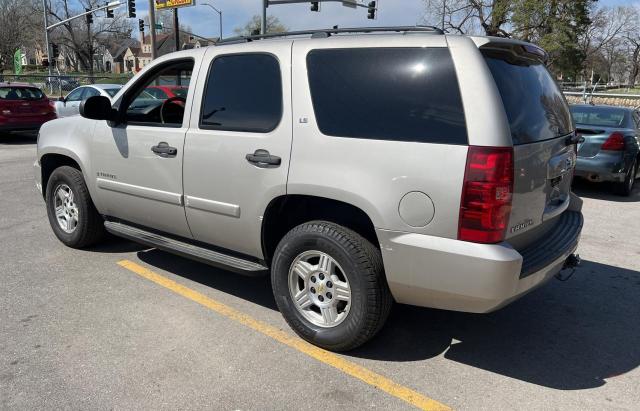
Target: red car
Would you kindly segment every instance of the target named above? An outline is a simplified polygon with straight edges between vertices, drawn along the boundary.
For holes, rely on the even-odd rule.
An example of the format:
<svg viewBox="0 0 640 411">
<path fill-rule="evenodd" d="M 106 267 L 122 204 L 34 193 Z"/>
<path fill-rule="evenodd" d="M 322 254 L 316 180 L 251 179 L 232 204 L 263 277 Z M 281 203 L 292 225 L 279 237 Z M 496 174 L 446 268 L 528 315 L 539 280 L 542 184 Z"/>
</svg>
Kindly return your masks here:
<svg viewBox="0 0 640 411">
<path fill-rule="evenodd" d="M 157 99 L 164 100 L 175 97 L 179 97 L 185 99 L 188 91 L 188 87 L 182 86 L 149 86 L 144 90 Z"/>
<path fill-rule="evenodd" d="M 38 88 L 32 85 L 24 83 L 15 83 L 0 83 L 0 131 L 37 131 L 43 123 L 56 118 L 54 103 L 48 99 L 44 93 Z"/>
</svg>

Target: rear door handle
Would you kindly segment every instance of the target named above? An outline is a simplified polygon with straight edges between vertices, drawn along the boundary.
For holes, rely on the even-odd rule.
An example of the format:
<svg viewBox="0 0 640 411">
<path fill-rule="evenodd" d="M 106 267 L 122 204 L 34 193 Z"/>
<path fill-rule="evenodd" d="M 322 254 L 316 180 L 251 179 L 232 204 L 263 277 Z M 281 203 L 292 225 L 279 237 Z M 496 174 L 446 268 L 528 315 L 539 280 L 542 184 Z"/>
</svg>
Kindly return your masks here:
<svg viewBox="0 0 640 411">
<path fill-rule="evenodd" d="M 246 160 L 251 163 L 258 167 L 263 168 L 271 168 L 278 167 L 281 163 L 281 158 L 270 154 L 269 151 L 263 149 L 259 149 L 254 152 L 246 155 Z"/>
<path fill-rule="evenodd" d="M 173 156 L 177 155 L 177 148 L 169 146 L 167 142 L 161 142 L 157 145 L 152 147 L 151 150 L 162 157 L 166 157 Z"/>
</svg>

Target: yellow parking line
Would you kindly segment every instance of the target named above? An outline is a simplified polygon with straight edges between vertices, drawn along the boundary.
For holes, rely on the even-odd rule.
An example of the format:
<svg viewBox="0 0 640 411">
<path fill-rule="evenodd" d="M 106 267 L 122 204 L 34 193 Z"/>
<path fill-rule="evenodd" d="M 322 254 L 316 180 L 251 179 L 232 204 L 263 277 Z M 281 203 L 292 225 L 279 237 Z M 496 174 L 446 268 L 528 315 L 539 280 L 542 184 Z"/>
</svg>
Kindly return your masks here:
<svg viewBox="0 0 640 411">
<path fill-rule="evenodd" d="M 269 325 L 195 291 L 129 260 L 122 260 L 117 263 L 123 267 L 180 295 L 244 325 L 317 360 L 333 367 L 378 389 L 407 402 L 423 410 L 451 410 L 451 408 L 359 365 L 330 352 L 312 345 L 299 338 L 290 335 L 283 331 Z"/>
</svg>

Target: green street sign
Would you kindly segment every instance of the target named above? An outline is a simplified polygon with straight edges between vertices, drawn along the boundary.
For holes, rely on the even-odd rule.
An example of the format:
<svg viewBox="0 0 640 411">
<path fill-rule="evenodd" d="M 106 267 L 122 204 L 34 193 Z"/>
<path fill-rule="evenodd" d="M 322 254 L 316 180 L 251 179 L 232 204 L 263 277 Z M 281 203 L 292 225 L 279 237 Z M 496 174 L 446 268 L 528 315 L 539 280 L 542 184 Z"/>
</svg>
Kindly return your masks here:
<svg viewBox="0 0 640 411">
<path fill-rule="evenodd" d="M 163 26 L 161 23 L 156 23 L 155 25 L 155 29 L 158 30 L 162 30 Z"/>
<path fill-rule="evenodd" d="M 22 54 L 20 49 L 17 49 L 14 55 L 14 66 L 15 74 L 18 75 L 22 74 Z"/>
</svg>

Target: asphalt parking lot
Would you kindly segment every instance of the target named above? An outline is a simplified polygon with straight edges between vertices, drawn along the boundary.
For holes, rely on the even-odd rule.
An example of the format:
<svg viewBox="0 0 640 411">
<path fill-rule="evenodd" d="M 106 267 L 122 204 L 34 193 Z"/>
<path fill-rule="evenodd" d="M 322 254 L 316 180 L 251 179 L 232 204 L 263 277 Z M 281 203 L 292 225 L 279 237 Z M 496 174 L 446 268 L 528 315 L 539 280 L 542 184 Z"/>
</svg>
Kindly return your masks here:
<svg viewBox="0 0 640 411">
<path fill-rule="evenodd" d="M 411 409 L 411 400 L 429 410 L 444 406 L 460 410 L 500 410 L 504 409 L 575 410 L 638 409 L 640 390 L 640 188 L 629 198 L 616 197 L 597 186 L 579 183 L 575 191 L 584 198 L 585 227 L 579 251 L 584 265 L 568 282 L 553 281 L 506 308 L 489 315 L 464 314 L 396 305 L 383 332 L 363 348 L 344 355 L 327 355 L 297 340 L 275 308 L 268 278 L 246 278 L 116 238 L 99 247 L 84 251 L 70 250 L 57 241 L 49 228 L 44 205 L 33 184 L 32 167 L 35 156 L 35 137 L 0 134 L 0 409 L 187 409 L 254 410 L 291 409 Z"/>
</svg>

